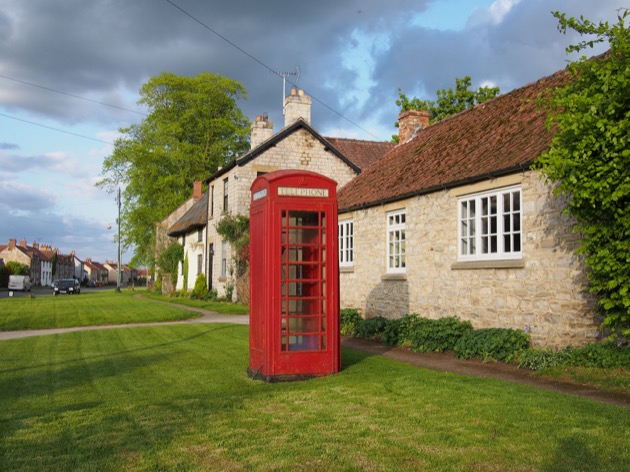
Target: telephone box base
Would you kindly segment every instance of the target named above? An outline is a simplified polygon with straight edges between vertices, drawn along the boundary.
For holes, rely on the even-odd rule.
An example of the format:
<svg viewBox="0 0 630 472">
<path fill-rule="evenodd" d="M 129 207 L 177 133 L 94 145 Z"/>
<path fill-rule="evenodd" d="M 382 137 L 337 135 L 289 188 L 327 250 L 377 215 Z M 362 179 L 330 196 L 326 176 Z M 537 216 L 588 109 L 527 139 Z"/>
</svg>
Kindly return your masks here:
<svg viewBox="0 0 630 472">
<path fill-rule="evenodd" d="M 252 380 L 261 380 L 267 383 L 272 383 L 287 382 L 307 380 L 319 377 L 330 375 L 326 373 L 312 374 L 292 374 L 270 375 L 264 374 L 258 370 L 250 367 L 246 370 L 248 375 Z"/>
</svg>

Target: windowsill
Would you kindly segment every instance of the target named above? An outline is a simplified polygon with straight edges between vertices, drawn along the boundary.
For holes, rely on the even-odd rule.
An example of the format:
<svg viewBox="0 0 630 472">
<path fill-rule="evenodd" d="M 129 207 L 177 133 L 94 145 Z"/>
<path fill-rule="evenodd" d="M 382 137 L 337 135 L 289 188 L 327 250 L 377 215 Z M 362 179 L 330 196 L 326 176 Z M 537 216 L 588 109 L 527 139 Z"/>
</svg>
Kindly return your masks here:
<svg viewBox="0 0 630 472">
<path fill-rule="evenodd" d="M 510 260 L 499 260 L 477 261 L 460 261 L 451 265 L 451 270 L 465 270 L 488 269 L 518 269 L 526 267 L 524 259 L 514 259 Z"/>
<path fill-rule="evenodd" d="M 384 281 L 406 281 L 407 279 L 407 274 L 405 273 L 386 273 L 381 276 L 381 280 Z"/>
<path fill-rule="evenodd" d="M 354 271 L 354 266 L 340 266 L 339 268 L 339 272 L 342 273 L 353 273 Z"/>
</svg>

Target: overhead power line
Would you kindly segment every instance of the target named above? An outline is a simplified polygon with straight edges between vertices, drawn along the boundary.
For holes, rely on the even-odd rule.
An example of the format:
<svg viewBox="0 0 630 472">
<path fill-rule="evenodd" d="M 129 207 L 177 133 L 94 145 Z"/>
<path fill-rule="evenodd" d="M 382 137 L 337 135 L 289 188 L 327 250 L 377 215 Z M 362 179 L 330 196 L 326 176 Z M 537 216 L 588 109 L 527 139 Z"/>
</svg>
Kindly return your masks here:
<svg viewBox="0 0 630 472">
<path fill-rule="evenodd" d="M 246 51 L 236 44 L 194 16 L 172 1 L 170 0 L 165 0 L 170 4 L 184 14 L 207 30 L 211 32 L 230 45 L 272 73 L 284 79 L 285 79 L 280 73 L 274 70 L 262 61 Z M 359 125 L 314 96 L 309 91 L 309 95 L 314 100 L 340 117 L 376 139 L 379 138 Z M 298 86 L 290 80 L 285 80 L 294 87 Z"/>
<path fill-rule="evenodd" d="M 1 113 L 0 112 L 0 116 L 22 122 L 32 125 L 37 126 L 51 130 L 82 138 L 94 141 L 113 146 L 115 144 L 95 138 L 90 137 L 76 133 L 56 128 L 38 123 L 8 115 Z"/>
<path fill-rule="evenodd" d="M 2 75 L 0 75 L 0 78 L 11 81 L 48 91 L 66 96 L 85 101 L 119 110 L 143 116 L 149 116 L 145 113 L 106 103 L 80 96 L 57 90 L 52 88 L 17 79 Z"/>
</svg>

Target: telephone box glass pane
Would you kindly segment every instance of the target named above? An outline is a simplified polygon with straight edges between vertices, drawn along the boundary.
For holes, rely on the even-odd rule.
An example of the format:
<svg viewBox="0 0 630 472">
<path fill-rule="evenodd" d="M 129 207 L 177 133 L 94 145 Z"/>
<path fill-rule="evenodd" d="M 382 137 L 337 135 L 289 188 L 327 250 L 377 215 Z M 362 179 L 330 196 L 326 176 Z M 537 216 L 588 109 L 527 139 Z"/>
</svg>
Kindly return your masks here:
<svg viewBox="0 0 630 472">
<path fill-rule="evenodd" d="M 281 299 L 281 350 L 286 351 L 303 351 L 324 349 L 326 345 L 325 336 L 325 286 L 325 213 L 316 211 L 282 210 L 281 246 Z"/>
</svg>

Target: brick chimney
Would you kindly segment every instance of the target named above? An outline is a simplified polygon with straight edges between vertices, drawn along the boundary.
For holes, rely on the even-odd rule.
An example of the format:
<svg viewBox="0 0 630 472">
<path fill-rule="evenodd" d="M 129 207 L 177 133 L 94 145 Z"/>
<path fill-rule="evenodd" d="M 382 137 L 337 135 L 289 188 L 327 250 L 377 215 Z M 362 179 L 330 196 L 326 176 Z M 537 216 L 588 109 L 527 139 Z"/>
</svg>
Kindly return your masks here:
<svg viewBox="0 0 630 472">
<path fill-rule="evenodd" d="M 193 196 L 192 194 L 193 199 L 197 200 L 201 198 L 203 193 L 202 190 L 202 182 L 200 181 L 194 181 L 193 186 Z"/>
<path fill-rule="evenodd" d="M 289 96 L 285 100 L 285 107 L 284 111 L 285 117 L 285 127 L 286 127 L 292 124 L 300 118 L 301 118 L 306 122 L 310 124 L 311 118 L 311 97 L 305 95 L 304 91 L 299 89 L 293 88 Z"/>
<path fill-rule="evenodd" d="M 9 239 L 9 249 L 14 249 L 16 246 L 16 239 Z"/>
<path fill-rule="evenodd" d="M 21 241 L 20 239 L 20 247 L 25 248 L 27 248 L 27 243 L 26 239 L 22 239 Z"/>
<path fill-rule="evenodd" d="M 266 114 L 262 115 L 258 115 L 255 120 L 252 124 L 251 129 L 251 149 L 255 148 L 268 139 L 273 135 L 273 123 L 268 120 L 268 116 Z"/>
<path fill-rule="evenodd" d="M 430 113 L 425 110 L 408 110 L 401 113 L 398 118 L 399 126 L 399 144 L 403 144 L 413 137 L 418 130 L 426 128 L 429 126 Z"/>
<path fill-rule="evenodd" d="M 39 250 L 39 243 L 35 242 L 33 242 L 32 245 L 33 248 L 37 250 Z"/>
</svg>

